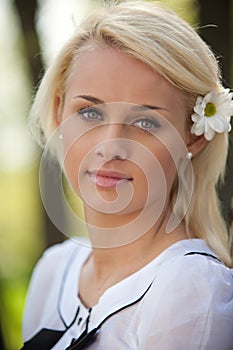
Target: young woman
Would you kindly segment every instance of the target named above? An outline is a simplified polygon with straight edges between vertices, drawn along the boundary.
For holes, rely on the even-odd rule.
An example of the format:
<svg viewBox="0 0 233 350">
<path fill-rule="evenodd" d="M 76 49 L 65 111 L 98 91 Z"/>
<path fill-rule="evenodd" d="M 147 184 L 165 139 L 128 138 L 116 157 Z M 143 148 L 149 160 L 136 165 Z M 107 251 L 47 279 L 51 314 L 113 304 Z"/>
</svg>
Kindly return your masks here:
<svg viewBox="0 0 233 350">
<path fill-rule="evenodd" d="M 230 118 L 233 113 L 232 93 L 222 87 L 217 62 L 211 51 L 190 26 L 172 12 L 153 2 L 133 1 L 109 5 L 93 13 L 85 19 L 45 75 L 38 90 L 31 113 L 34 132 L 39 142 L 56 154 L 66 177 L 83 202 L 90 244 L 72 239 L 48 249 L 35 268 L 28 295 L 24 319 L 24 349 L 147 349 L 176 350 L 188 349 L 231 350 L 233 345 L 233 274 L 231 268 L 230 243 L 219 208 L 215 187 L 224 172 L 230 126 Z"/>
</svg>

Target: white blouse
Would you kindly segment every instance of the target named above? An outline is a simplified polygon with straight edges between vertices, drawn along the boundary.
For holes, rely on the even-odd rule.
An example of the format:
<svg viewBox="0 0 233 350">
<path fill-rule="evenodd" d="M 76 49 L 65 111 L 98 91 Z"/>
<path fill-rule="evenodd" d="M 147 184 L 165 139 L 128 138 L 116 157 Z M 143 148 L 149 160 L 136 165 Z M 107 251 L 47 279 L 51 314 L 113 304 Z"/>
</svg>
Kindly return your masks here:
<svg viewBox="0 0 233 350">
<path fill-rule="evenodd" d="M 24 317 L 23 330 L 25 345 L 23 349 L 44 349 L 63 350 L 67 348 L 72 349 L 118 350 L 203 350 L 233 350 L 233 270 L 228 268 L 214 257 L 214 253 L 209 249 L 204 241 L 199 239 L 186 239 L 172 245 L 152 261 L 141 269 L 113 286 L 104 293 L 95 306 L 89 309 L 85 308 L 78 297 L 78 281 L 81 268 L 91 252 L 91 248 L 84 247 L 70 240 L 54 246 L 46 251 L 34 270 L 29 289 Z M 75 342 L 82 335 L 88 334 L 90 341 L 89 345 L 82 347 L 80 339 Z M 69 346 L 73 340 L 73 347 Z"/>
</svg>

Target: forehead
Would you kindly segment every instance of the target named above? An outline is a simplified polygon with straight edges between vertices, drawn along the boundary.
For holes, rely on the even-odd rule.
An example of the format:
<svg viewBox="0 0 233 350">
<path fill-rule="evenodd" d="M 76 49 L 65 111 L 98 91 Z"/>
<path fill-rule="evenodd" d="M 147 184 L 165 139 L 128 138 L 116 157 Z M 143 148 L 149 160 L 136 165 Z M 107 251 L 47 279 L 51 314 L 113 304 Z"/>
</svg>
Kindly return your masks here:
<svg viewBox="0 0 233 350">
<path fill-rule="evenodd" d="M 97 47 L 90 50 L 82 52 L 75 60 L 69 77 L 67 83 L 67 93 L 76 91 L 77 93 L 88 94 L 92 94 L 99 96 L 106 102 L 126 102 L 138 104 L 142 102 L 149 102 L 156 99 L 168 100 L 182 102 L 182 96 L 179 90 L 171 84 L 158 73 L 146 64 L 121 52 L 119 49 L 107 47 Z M 146 99 L 148 101 L 141 101 Z"/>
</svg>

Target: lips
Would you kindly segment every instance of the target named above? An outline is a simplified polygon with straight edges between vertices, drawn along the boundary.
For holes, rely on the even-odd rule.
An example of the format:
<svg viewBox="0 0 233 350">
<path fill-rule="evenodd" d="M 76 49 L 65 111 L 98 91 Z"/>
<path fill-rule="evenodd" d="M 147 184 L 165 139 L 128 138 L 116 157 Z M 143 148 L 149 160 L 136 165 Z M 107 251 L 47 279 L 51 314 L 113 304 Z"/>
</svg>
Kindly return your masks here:
<svg viewBox="0 0 233 350">
<path fill-rule="evenodd" d="M 120 184 L 128 182 L 133 180 L 133 178 L 128 176 L 125 174 L 119 172 L 107 170 L 96 170 L 98 171 L 93 171 L 87 172 L 90 177 L 91 180 L 97 185 L 106 188 L 113 188 Z"/>
</svg>

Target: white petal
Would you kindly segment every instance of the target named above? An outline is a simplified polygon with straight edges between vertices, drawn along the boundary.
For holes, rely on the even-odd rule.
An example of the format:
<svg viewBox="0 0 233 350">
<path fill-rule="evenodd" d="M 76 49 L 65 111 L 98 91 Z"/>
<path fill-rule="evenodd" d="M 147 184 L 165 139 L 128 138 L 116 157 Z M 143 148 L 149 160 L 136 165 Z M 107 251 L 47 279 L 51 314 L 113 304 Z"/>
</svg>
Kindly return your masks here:
<svg viewBox="0 0 233 350">
<path fill-rule="evenodd" d="M 215 99 L 215 103 L 218 105 L 220 105 L 226 102 L 227 100 L 227 99 L 226 95 L 222 94 L 220 94 L 216 96 Z"/>
<path fill-rule="evenodd" d="M 208 141 L 212 140 L 215 135 L 215 131 L 210 128 L 208 128 L 205 132 L 204 137 L 205 135 L 206 140 Z"/>
<path fill-rule="evenodd" d="M 233 103 L 229 104 L 231 103 L 226 103 L 222 105 L 217 107 L 217 113 L 222 115 L 225 116 L 233 116 Z"/>
<path fill-rule="evenodd" d="M 204 116 L 204 112 L 206 105 L 207 104 L 203 103 L 199 105 L 196 105 L 194 108 L 194 112 L 195 112 L 201 116 Z"/>
<path fill-rule="evenodd" d="M 210 101 L 213 102 L 215 100 L 214 95 L 215 95 L 215 91 L 212 91 L 210 92 L 206 95 L 205 96 L 203 100 L 206 104 L 210 102 Z"/>
<path fill-rule="evenodd" d="M 220 90 L 226 94 L 228 94 L 230 92 L 230 88 L 222 88 L 222 90 Z"/>
<path fill-rule="evenodd" d="M 204 98 L 200 96 L 198 98 L 197 96 L 196 105 L 201 105 L 203 102 Z"/>
<path fill-rule="evenodd" d="M 217 115 L 219 116 L 210 117 L 207 122 L 210 127 L 217 132 L 219 132 L 219 133 L 227 131 L 229 128 L 229 120 L 224 117 Z"/>
<path fill-rule="evenodd" d="M 225 103 L 227 104 L 231 103 L 232 97 L 233 97 L 233 93 L 226 93 L 222 92 L 217 95 L 215 101 L 216 99 L 216 104 L 220 106 L 221 105 Z"/>
<path fill-rule="evenodd" d="M 191 132 L 196 135 L 199 136 L 203 134 L 205 130 L 205 126 L 203 118 L 202 120 L 201 120 L 197 123 L 193 124 L 192 129 L 191 127 Z"/>
<path fill-rule="evenodd" d="M 191 115 L 191 118 L 193 122 L 199 122 L 203 117 L 198 114 L 195 113 Z"/>
<path fill-rule="evenodd" d="M 191 129 L 191 133 L 197 135 L 195 136 L 199 136 L 203 134 L 204 132 L 205 131 L 201 132 L 200 130 L 196 130 L 196 128 L 194 125 Z"/>
</svg>

